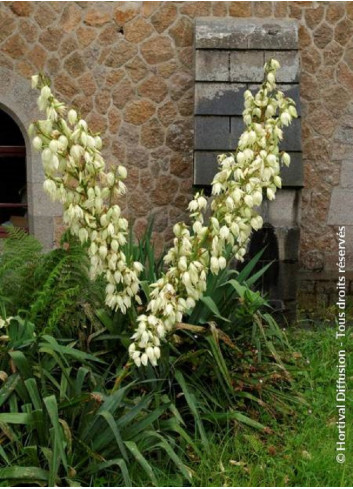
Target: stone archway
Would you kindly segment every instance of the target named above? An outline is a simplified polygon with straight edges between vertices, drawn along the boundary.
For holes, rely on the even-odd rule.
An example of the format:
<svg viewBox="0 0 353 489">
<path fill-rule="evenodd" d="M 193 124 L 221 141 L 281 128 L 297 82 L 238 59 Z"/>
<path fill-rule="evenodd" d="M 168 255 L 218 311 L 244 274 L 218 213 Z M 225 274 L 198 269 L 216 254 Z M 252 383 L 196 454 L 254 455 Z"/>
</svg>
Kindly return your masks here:
<svg viewBox="0 0 353 489">
<path fill-rule="evenodd" d="M 26 148 L 26 161 L 29 227 L 30 233 L 36 236 L 42 243 L 45 249 L 50 249 L 54 243 L 54 223 L 55 217 L 61 216 L 61 205 L 52 202 L 44 192 L 42 187 L 44 179 L 44 175 L 40 155 L 33 150 L 27 131 L 29 124 L 36 118 L 41 118 L 36 105 L 37 94 L 31 88 L 30 81 L 3 67 L 0 67 L 0 107 L 12 117 L 19 127 L 24 137 Z"/>
</svg>

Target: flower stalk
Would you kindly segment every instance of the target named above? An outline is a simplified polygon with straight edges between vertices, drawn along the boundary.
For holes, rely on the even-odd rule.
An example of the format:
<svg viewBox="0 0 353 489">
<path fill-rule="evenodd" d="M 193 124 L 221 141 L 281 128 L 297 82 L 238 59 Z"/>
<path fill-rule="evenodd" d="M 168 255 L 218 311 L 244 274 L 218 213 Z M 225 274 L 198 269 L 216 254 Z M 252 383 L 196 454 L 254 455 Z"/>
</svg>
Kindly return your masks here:
<svg viewBox="0 0 353 489">
<path fill-rule="evenodd" d="M 281 188 L 280 164 L 289 165 L 290 159 L 288 154 L 279 150 L 279 144 L 283 138 L 283 127 L 289 125 L 293 118 L 297 117 L 294 101 L 276 89 L 276 74 L 280 64 L 275 60 L 271 60 L 265 64 L 265 79 L 258 93 L 254 95 L 248 90 L 244 93 L 245 103 L 243 118 L 246 127 L 233 154 L 219 156 L 219 170 L 212 183 L 212 212 L 209 222 L 205 225 L 205 212 L 209 203 L 201 193 L 196 193 L 188 207 L 192 224 L 179 223 L 174 226 L 174 243 L 163 260 L 169 269 L 152 287 L 151 299 L 147 307 L 147 312 L 138 317 L 138 323 L 129 352 L 137 366 L 151 364 L 156 366 L 160 355 L 160 343 L 174 327 L 176 323 L 182 322 L 183 315 L 191 311 L 206 290 L 208 273 L 216 275 L 227 266 L 226 251 L 230 246 L 233 255 L 238 261 L 243 261 L 252 232 L 262 228 L 263 220 L 258 211 L 265 195 L 270 200 L 274 199 L 277 188 Z"/>
</svg>

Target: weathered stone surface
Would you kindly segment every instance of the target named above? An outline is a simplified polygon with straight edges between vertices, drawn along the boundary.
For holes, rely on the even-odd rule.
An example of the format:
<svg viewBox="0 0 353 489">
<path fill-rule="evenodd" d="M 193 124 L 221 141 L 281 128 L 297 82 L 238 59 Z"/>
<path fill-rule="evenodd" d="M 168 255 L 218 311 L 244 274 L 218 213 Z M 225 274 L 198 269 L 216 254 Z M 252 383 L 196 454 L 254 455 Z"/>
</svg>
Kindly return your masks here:
<svg viewBox="0 0 353 489">
<path fill-rule="evenodd" d="M 300 71 L 299 62 L 299 55 L 298 51 L 269 51 L 265 53 L 265 62 L 272 58 L 278 60 L 281 66 L 277 73 L 277 81 L 280 83 L 293 83 L 298 82 L 299 78 Z"/>
<path fill-rule="evenodd" d="M 334 188 L 332 192 L 328 220 L 328 224 L 333 225 L 353 225 L 353 215 L 352 211 L 353 205 L 353 194 L 351 189 L 347 188 Z"/>
<path fill-rule="evenodd" d="M 47 50 L 52 51 L 56 51 L 61 40 L 63 36 L 63 32 L 61 29 L 53 27 L 49 27 L 44 31 L 43 31 L 39 39 L 41 43 Z"/>
<path fill-rule="evenodd" d="M 262 51 L 232 51 L 230 54 L 230 80 L 234 82 L 260 82 L 263 80 L 264 52 Z"/>
<path fill-rule="evenodd" d="M 194 110 L 193 111 L 194 99 L 194 95 L 192 91 L 188 91 L 177 103 L 177 104 L 180 116 L 189 117 L 193 114 Z"/>
<path fill-rule="evenodd" d="M 104 28 L 103 29 L 99 35 L 98 38 L 99 43 L 104 46 L 108 46 L 116 44 L 118 41 L 122 39 L 123 35 L 120 31 L 115 24 L 110 23 Z"/>
<path fill-rule="evenodd" d="M 197 50 L 195 54 L 195 77 L 196 81 L 229 81 L 229 53 L 226 51 Z"/>
<path fill-rule="evenodd" d="M 155 112 L 155 105 L 148 100 L 142 99 L 141 100 L 137 100 L 129 102 L 126 107 L 124 113 L 124 118 L 126 121 L 135 125 L 140 125 L 146 122 Z"/>
<path fill-rule="evenodd" d="M 141 144 L 149 148 L 155 148 L 163 145 L 164 141 L 164 128 L 156 118 L 155 118 L 143 125 L 141 131 Z"/>
<path fill-rule="evenodd" d="M 272 2 L 257 1 L 259 2 L 253 2 L 253 16 L 257 18 L 270 17 L 272 16 L 272 11 L 273 7 Z"/>
<path fill-rule="evenodd" d="M 195 116 L 195 137 L 194 148 L 197 150 L 222 150 L 231 148 L 230 137 L 230 117 L 200 116 Z"/>
<path fill-rule="evenodd" d="M 114 13 L 115 19 L 118 25 L 122 26 L 126 23 L 133 19 L 138 13 L 140 8 L 139 4 L 140 3 L 131 1 L 132 2 L 118 2 L 118 7 L 116 8 Z"/>
<path fill-rule="evenodd" d="M 340 45 L 345 46 L 352 37 L 353 33 L 353 23 L 352 21 L 347 19 L 343 19 L 336 25 L 334 33 L 334 37 L 335 39 Z"/>
<path fill-rule="evenodd" d="M 298 223 L 298 194 L 296 190 L 288 189 L 283 189 L 279 192 L 277 192 L 275 200 L 268 202 L 268 214 L 269 222 L 275 227 L 295 227 Z"/>
<path fill-rule="evenodd" d="M 86 68 L 85 64 L 82 57 L 81 56 L 78 52 L 75 52 L 67 58 L 64 64 L 64 66 L 67 72 L 71 77 L 76 78 L 78 77 L 85 72 Z"/>
<path fill-rule="evenodd" d="M 209 19 L 197 19 L 196 24 L 196 48 L 241 49 L 297 49 L 298 35 L 296 23 L 289 20 L 275 20 L 269 19 L 268 23 L 255 19 Z"/>
<path fill-rule="evenodd" d="M 161 33 L 167 29 L 175 20 L 177 15 L 177 9 L 175 5 L 171 2 L 164 2 L 162 6 L 157 10 L 151 18 L 151 22 L 154 27 L 157 31 L 157 32 Z"/>
<path fill-rule="evenodd" d="M 110 50 L 108 55 L 104 62 L 105 65 L 112 68 L 118 68 L 135 56 L 137 54 L 137 50 L 134 44 L 128 42 L 122 39 L 119 43 Z"/>
<path fill-rule="evenodd" d="M 163 101 L 169 91 L 165 82 L 162 78 L 155 75 L 153 75 L 144 80 L 138 87 L 138 92 L 140 95 L 159 103 Z"/>
<path fill-rule="evenodd" d="M 178 189 L 178 183 L 173 177 L 169 176 L 162 176 L 156 180 L 155 187 L 152 193 L 152 200 L 154 204 L 159 205 L 164 205 L 169 204 L 173 201 L 175 196 Z"/>
<path fill-rule="evenodd" d="M 143 18 L 137 17 L 127 24 L 124 29 L 124 32 L 126 40 L 133 43 L 138 43 L 150 36 L 153 31 L 153 27 L 145 20 Z"/>
<path fill-rule="evenodd" d="M 134 97 L 134 91 L 132 83 L 126 78 L 125 78 L 118 84 L 112 94 L 113 100 L 115 105 L 119 108 L 120 108 L 124 107 L 126 103 Z"/>
<path fill-rule="evenodd" d="M 195 87 L 195 115 L 241 115 L 244 109 L 244 98 L 243 96 L 246 89 L 246 85 L 238 83 L 197 83 Z"/>
<path fill-rule="evenodd" d="M 92 8 L 86 13 L 84 21 L 87 25 L 92 26 L 101 26 L 105 24 L 111 20 L 110 14 L 109 13 L 104 11 L 105 10 L 99 10 L 95 8 Z"/>
<path fill-rule="evenodd" d="M 141 53 L 146 62 L 150 64 L 156 64 L 167 61 L 172 58 L 174 53 L 170 39 L 167 37 L 160 36 L 148 40 L 141 45 Z"/>
<path fill-rule="evenodd" d="M 78 6 L 73 3 L 69 3 L 65 8 L 60 19 L 60 24 L 65 32 L 70 32 L 76 28 L 76 26 L 80 23 L 82 15 L 82 10 Z M 27 4 L 30 2 L 22 2 Z"/>
<path fill-rule="evenodd" d="M 148 69 L 146 65 L 142 59 L 138 56 L 137 56 L 130 61 L 126 63 L 125 68 L 132 80 L 132 81 L 137 82 L 143 79 L 146 75 L 148 71 Z"/>
<path fill-rule="evenodd" d="M 24 55 L 27 51 L 27 46 L 25 42 L 22 37 L 18 34 L 16 34 L 11 37 L 7 39 L 7 41 L 3 44 L 2 49 L 4 53 L 5 53 L 12 58 L 17 59 Z"/>
<path fill-rule="evenodd" d="M 186 2 L 181 6 L 180 11 L 183 14 L 188 16 L 192 18 L 196 17 L 200 17 L 210 15 L 211 7 L 211 2 L 205 1 L 198 1 L 196 2 Z"/>
<path fill-rule="evenodd" d="M 174 151 L 184 153 L 192 150 L 193 144 L 193 134 L 192 121 L 185 119 L 186 120 L 177 121 L 170 125 L 167 131 L 166 143 L 168 147 L 174 150 Z"/>
<path fill-rule="evenodd" d="M 176 73 L 170 78 L 168 86 L 171 99 L 175 101 L 179 100 L 185 93 L 187 91 L 192 88 L 193 84 L 193 78 L 188 72 L 182 71 Z"/>
<path fill-rule="evenodd" d="M 325 23 L 322 23 L 314 32 L 314 41 L 318 48 L 322 49 L 323 48 L 332 40 L 333 36 L 333 31 L 332 27 Z"/>
<path fill-rule="evenodd" d="M 250 17 L 252 13 L 251 10 L 251 4 L 248 2 L 231 1 L 229 7 L 229 14 L 230 16 L 239 17 Z"/>
<path fill-rule="evenodd" d="M 193 35 L 193 23 L 186 17 L 181 17 L 169 30 L 169 34 L 173 39 L 177 47 L 183 47 L 192 45 Z"/>
<path fill-rule="evenodd" d="M 168 101 L 158 109 L 158 117 L 164 126 L 168 126 L 174 121 L 175 121 L 178 115 L 178 112 L 175 105 L 172 101 Z"/>
<path fill-rule="evenodd" d="M 324 15 L 325 9 L 323 5 L 317 4 L 314 8 L 306 10 L 304 15 L 305 17 L 305 21 L 307 25 L 310 29 L 314 29 L 319 25 L 322 20 Z"/>
<path fill-rule="evenodd" d="M 340 186 L 346 188 L 344 187 L 352 188 L 353 186 L 353 160 L 343 160 L 341 164 L 341 165 Z"/>
<path fill-rule="evenodd" d="M 96 36 L 96 34 L 95 30 L 89 27 L 82 26 L 77 29 L 77 38 L 79 43 L 82 47 L 86 47 L 90 45 L 92 43 Z"/>
<path fill-rule="evenodd" d="M 12 2 L 11 6 L 11 10 L 17 15 L 21 17 L 27 17 L 31 15 L 33 11 L 33 7 L 30 2 L 26 1 L 15 1 L 17 2 Z"/>
</svg>

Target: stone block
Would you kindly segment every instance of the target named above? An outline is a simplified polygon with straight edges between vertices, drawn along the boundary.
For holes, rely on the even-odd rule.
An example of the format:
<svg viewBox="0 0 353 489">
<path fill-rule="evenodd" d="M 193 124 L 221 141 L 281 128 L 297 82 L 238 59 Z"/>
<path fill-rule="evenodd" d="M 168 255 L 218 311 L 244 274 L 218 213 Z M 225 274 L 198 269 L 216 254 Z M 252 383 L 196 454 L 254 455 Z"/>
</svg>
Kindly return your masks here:
<svg viewBox="0 0 353 489">
<path fill-rule="evenodd" d="M 262 82 L 263 78 L 264 55 L 264 51 L 234 51 L 230 53 L 230 80 L 236 82 Z"/>
<path fill-rule="evenodd" d="M 42 183 L 28 183 L 27 189 L 28 195 L 28 205 L 31 210 L 31 214 L 33 211 L 33 215 L 37 217 L 58 216 L 62 216 L 62 205 L 58 202 L 53 202 L 45 192 L 44 192 Z"/>
<path fill-rule="evenodd" d="M 195 116 L 195 133 L 194 137 L 195 139 L 194 150 L 217 150 L 222 151 L 231 147 L 230 144 L 230 121 L 229 117 L 207 116 Z"/>
<path fill-rule="evenodd" d="M 53 217 L 47 216 L 37 216 L 29 215 L 29 226 L 30 232 L 43 244 L 44 251 L 48 251 L 53 248 L 54 242 L 54 221 Z"/>
<path fill-rule="evenodd" d="M 249 36 L 248 47 L 251 49 L 272 49 L 289 50 L 298 48 L 298 27 L 296 22 L 292 20 L 285 20 L 259 19 L 252 24 L 254 27 L 251 36 Z M 245 18 L 243 22 L 246 22 Z"/>
<path fill-rule="evenodd" d="M 353 225 L 353 193 L 351 189 L 345 188 L 337 188 L 337 187 L 333 189 L 331 196 L 331 201 L 329 210 L 328 223 L 330 225 Z"/>
<path fill-rule="evenodd" d="M 248 46 L 248 39 L 252 31 L 251 25 L 245 23 L 239 24 L 236 19 L 230 18 L 205 18 L 197 18 L 195 24 L 195 45 L 196 49 L 246 49 Z"/>
<path fill-rule="evenodd" d="M 245 84 L 231 83 L 204 83 L 195 83 L 195 115 L 241 115 L 243 110 L 244 100 L 243 95 L 246 89 Z"/>
<path fill-rule="evenodd" d="M 275 227 L 285 227 L 289 228 L 296 227 L 298 223 L 299 197 L 298 191 L 293 189 L 281 189 L 276 194 L 275 200 L 268 202 L 268 222 L 272 224 Z"/>
<path fill-rule="evenodd" d="M 284 138 L 280 145 L 280 149 L 288 152 L 295 151 L 301 151 L 302 147 L 301 126 L 301 118 L 293 119 L 291 125 L 283 128 Z"/>
<path fill-rule="evenodd" d="M 279 250 L 279 259 L 284 262 L 293 263 L 298 261 L 298 256 L 300 233 L 300 229 L 297 227 L 290 228 L 284 227 L 279 227 L 274 230 L 278 240 Z"/>
<path fill-rule="evenodd" d="M 353 160 L 343 160 L 341 164 L 340 183 L 341 187 L 348 188 L 352 188 L 353 186 Z"/>
<path fill-rule="evenodd" d="M 198 186 L 209 186 L 211 183 L 218 169 L 217 154 L 218 156 L 219 152 L 212 152 L 194 151 L 194 184 Z"/>
<path fill-rule="evenodd" d="M 242 117 L 232 117 L 231 120 L 231 133 L 230 144 L 229 148 L 224 148 L 226 149 L 234 151 L 236 148 L 238 144 L 239 139 L 245 128 L 245 126 Z"/>
<path fill-rule="evenodd" d="M 291 158 L 291 163 L 289 167 L 283 166 L 281 168 L 282 187 L 295 187 L 299 188 L 304 186 L 304 179 L 303 160 L 301 151 L 296 153 L 289 153 Z"/>
<path fill-rule="evenodd" d="M 223 18 L 213 18 L 205 17 L 196 19 L 195 32 L 195 45 L 197 49 L 271 49 L 282 49 L 286 50 L 297 49 L 298 41 L 298 32 L 297 23 L 292 20 L 257 19 Z"/>
<path fill-rule="evenodd" d="M 227 51 L 211 50 L 197 50 L 195 54 L 195 81 L 229 81 L 229 54 Z"/>
<path fill-rule="evenodd" d="M 44 179 L 45 179 L 43 166 L 42 163 L 41 158 L 38 152 L 31 148 L 30 144 L 26 145 L 27 161 L 27 181 L 31 183 L 43 183 Z"/>
<path fill-rule="evenodd" d="M 280 64 L 280 68 L 277 72 L 277 81 L 280 83 L 293 83 L 298 82 L 299 78 L 300 71 L 299 60 L 299 55 L 298 51 L 266 51 L 265 54 L 265 62 L 272 58 L 277 60 Z"/>
</svg>

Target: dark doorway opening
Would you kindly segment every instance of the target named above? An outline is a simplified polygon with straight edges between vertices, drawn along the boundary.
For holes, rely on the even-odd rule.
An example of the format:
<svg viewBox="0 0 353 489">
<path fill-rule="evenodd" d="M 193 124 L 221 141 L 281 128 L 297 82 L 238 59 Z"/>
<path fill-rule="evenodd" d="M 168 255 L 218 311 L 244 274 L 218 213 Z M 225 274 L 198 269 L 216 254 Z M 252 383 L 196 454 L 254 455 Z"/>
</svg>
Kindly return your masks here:
<svg viewBox="0 0 353 489">
<path fill-rule="evenodd" d="M 27 210 L 26 165 L 26 157 L 25 142 L 21 131 L 15 121 L 4 111 L 0 108 L 0 237 L 7 237 L 6 226 L 14 226 L 23 228 L 28 230 Z"/>
</svg>

